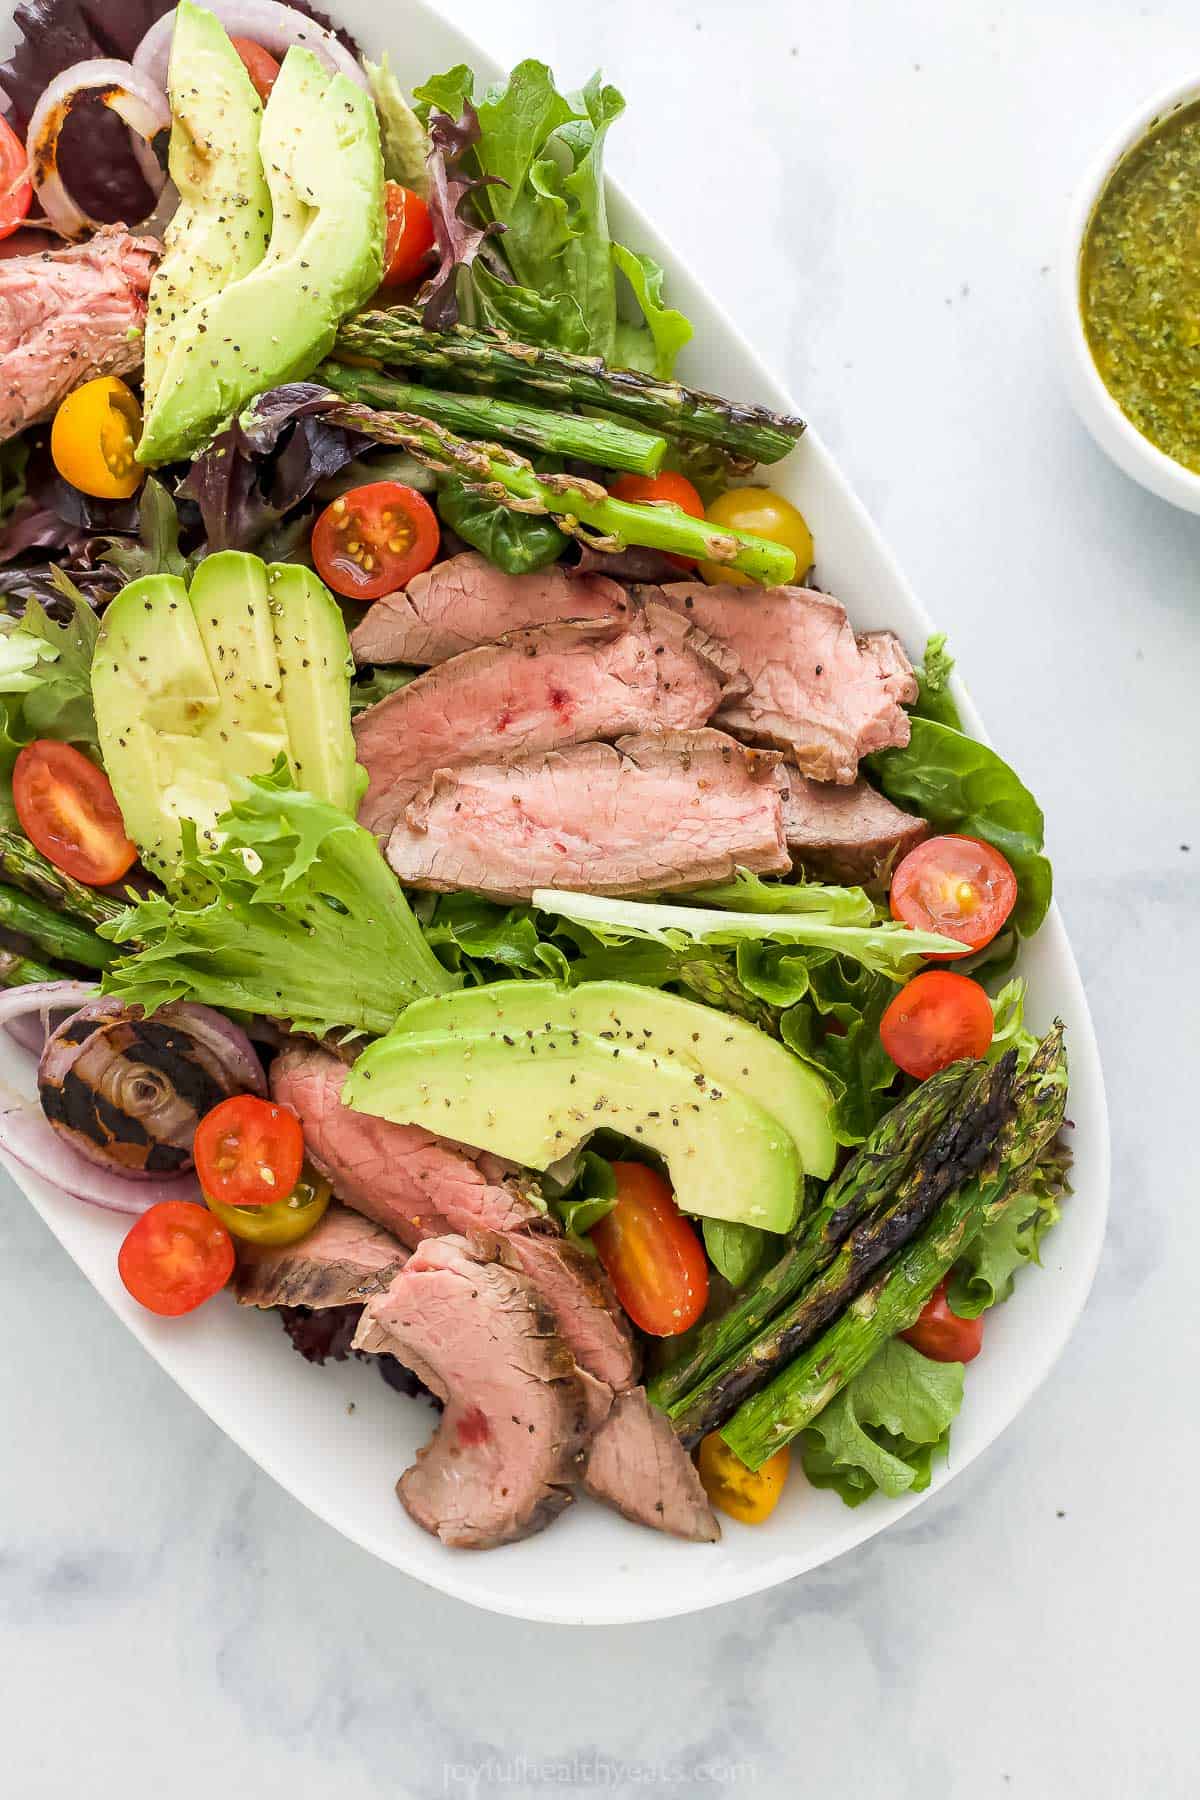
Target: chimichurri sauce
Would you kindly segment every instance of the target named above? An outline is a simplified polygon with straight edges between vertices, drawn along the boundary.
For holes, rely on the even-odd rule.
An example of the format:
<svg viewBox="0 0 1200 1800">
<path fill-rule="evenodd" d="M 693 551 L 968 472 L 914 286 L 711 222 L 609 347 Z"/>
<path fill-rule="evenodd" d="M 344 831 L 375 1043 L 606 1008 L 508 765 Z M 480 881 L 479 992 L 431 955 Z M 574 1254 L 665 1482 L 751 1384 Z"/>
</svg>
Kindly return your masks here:
<svg viewBox="0 0 1200 1800">
<path fill-rule="evenodd" d="M 1081 312 L 1092 355 L 1108 390 L 1137 429 L 1167 455 L 1193 471 L 1200 472 L 1200 106 L 1198 102 L 1173 114 L 1128 152 L 1104 188 L 1087 229 L 1081 267 Z"/>
</svg>

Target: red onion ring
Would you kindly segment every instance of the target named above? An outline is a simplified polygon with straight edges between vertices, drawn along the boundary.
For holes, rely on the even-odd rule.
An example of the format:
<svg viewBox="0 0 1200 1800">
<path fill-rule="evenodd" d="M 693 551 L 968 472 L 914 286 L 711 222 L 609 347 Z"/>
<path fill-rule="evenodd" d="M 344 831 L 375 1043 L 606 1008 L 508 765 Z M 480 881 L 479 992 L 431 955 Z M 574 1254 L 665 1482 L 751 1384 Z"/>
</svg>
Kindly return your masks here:
<svg viewBox="0 0 1200 1800">
<path fill-rule="evenodd" d="M 105 223 L 87 216 L 68 193 L 57 168 L 58 137 L 73 106 L 84 94 L 95 93 L 125 121 L 134 137 L 139 165 L 157 199 L 166 177 L 149 147 L 154 135 L 170 127 L 170 109 L 161 84 L 153 84 L 133 64 L 109 58 L 95 58 L 75 64 L 57 76 L 42 93 L 30 121 L 26 145 L 33 187 L 48 219 L 65 238 L 73 239 Z"/>
<path fill-rule="evenodd" d="M 343 74 L 366 90 L 367 79 L 356 58 L 347 50 L 334 33 L 293 8 L 270 0 L 208 0 L 208 9 L 214 13 L 230 35 L 249 38 L 280 60 L 291 45 L 300 45 L 312 51 L 331 72 Z M 175 17 L 174 8 L 152 26 L 134 52 L 133 66 L 141 75 L 162 89 L 166 86 Z"/>
<path fill-rule="evenodd" d="M 35 1103 L 0 1098 L 0 1148 L 21 1166 L 73 1198 L 120 1213 L 138 1216 L 159 1201 L 172 1199 L 201 1202 L 203 1197 L 194 1172 L 166 1179 L 133 1181 L 81 1158 L 54 1130 Z"/>
<path fill-rule="evenodd" d="M 221 1062 L 241 1087 L 260 1098 L 268 1098 L 268 1086 L 263 1066 L 247 1034 L 215 1009 L 195 1003 L 180 1002 L 165 1010 L 194 1038 Z"/>
<path fill-rule="evenodd" d="M 50 1028 L 50 1018 L 53 1013 L 73 1012 L 98 995 L 99 989 L 95 983 L 65 980 L 56 982 L 29 984 L 0 993 L 0 1024 L 21 1047 L 35 1056 L 40 1055 Z"/>
</svg>

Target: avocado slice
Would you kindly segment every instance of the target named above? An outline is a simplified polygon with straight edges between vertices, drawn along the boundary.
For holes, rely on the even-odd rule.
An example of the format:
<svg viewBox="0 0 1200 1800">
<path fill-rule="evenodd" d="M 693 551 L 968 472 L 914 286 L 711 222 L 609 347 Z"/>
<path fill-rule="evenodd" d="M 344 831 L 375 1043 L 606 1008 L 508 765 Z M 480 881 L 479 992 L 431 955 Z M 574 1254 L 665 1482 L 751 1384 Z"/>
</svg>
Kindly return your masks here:
<svg viewBox="0 0 1200 1800">
<path fill-rule="evenodd" d="M 836 1144 L 830 1120 L 833 1101 L 826 1084 L 779 1043 L 749 1023 L 687 999 L 620 981 L 586 982 L 567 990 L 550 981 L 512 980 L 414 1001 L 397 1020 L 395 1031 L 506 1032 L 511 1035 L 554 1028 L 575 1030 L 682 1059 L 702 1069 L 710 1080 L 747 1095 L 781 1124 L 793 1139 L 804 1172 L 824 1180 L 833 1172 Z"/>
<path fill-rule="evenodd" d="M 327 77 L 310 51 L 294 45 L 288 52 L 264 113 L 260 143 L 266 145 L 276 218 L 267 252 L 253 269 L 196 304 L 179 320 L 151 405 L 147 408 L 138 458 L 153 465 L 189 455 L 259 392 L 308 375 L 332 346 L 339 323 L 373 293 L 381 280 L 385 222 L 383 169 L 377 114 L 368 94 L 342 73 Z"/>
<path fill-rule="evenodd" d="M 609 1129 L 657 1151 L 666 1160 L 678 1205 L 684 1212 L 754 1225 L 778 1233 L 789 1231 L 799 1213 L 802 1171 L 793 1140 L 771 1116 L 746 1095 L 714 1083 L 692 1061 L 614 1042 L 577 1029 L 550 1029 L 515 1036 L 496 1032 L 394 1032 L 369 1047 L 352 1067 L 342 1098 L 358 1111 L 426 1128 L 540 1171 L 578 1147 L 596 1130 Z"/>
<path fill-rule="evenodd" d="M 349 718 L 349 646 L 336 604 L 311 571 L 294 571 L 303 581 L 283 580 L 254 555 L 227 550 L 202 561 L 188 589 L 176 576 L 147 576 L 128 585 L 106 609 L 92 667 L 92 689 L 101 753 L 128 831 L 149 868 L 171 881 L 182 849 L 181 820 L 191 820 L 203 841 L 231 803 L 233 777 L 265 774 L 283 754 L 298 785 L 353 814 L 365 779 L 355 765 Z M 297 656 L 297 642 L 311 632 L 313 646 Z"/>
<path fill-rule="evenodd" d="M 367 786 L 367 771 L 355 762 L 355 742 L 348 726 L 348 693 L 354 667 L 342 613 L 330 592 L 312 570 L 294 564 L 271 564 L 267 569 L 271 617 L 292 772 L 298 787 L 321 795 L 354 816 Z"/>
<path fill-rule="evenodd" d="M 143 386 L 145 408 L 151 410 L 183 319 L 194 306 L 246 274 L 263 259 L 272 229 L 272 206 L 259 149 L 262 107 L 245 68 L 222 25 L 212 13 L 183 0 L 177 8 L 167 82 L 172 118 L 168 168 L 181 201 L 164 234 L 164 252 L 150 284 L 146 319 Z"/>
</svg>

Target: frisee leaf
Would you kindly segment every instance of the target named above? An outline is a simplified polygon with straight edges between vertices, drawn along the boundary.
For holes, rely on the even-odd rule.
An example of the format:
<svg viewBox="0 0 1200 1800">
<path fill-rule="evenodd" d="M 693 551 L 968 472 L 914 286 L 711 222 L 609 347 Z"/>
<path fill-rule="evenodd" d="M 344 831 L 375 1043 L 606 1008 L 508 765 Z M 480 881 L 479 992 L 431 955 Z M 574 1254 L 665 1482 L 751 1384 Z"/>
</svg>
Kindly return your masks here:
<svg viewBox="0 0 1200 1800">
<path fill-rule="evenodd" d="M 238 800 L 218 822 L 219 849 L 200 850 L 193 825 L 185 825 L 182 876 L 194 898 L 154 897 L 132 906 L 102 932 L 113 941 L 143 946 L 116 962 L 106 976 L 106 990 L 152 1011 L 173 1000 L 193 1000 L 225 1010 L 268 1015 L 319 1037 L 336 1030 L 384 1034 L 409 1000 L 458 985 L 427 946 L 418 922 L 371 834 L 338 809 L 290 786 L 282 760 L 268 776 L 238 782 Z"/>
</svg>

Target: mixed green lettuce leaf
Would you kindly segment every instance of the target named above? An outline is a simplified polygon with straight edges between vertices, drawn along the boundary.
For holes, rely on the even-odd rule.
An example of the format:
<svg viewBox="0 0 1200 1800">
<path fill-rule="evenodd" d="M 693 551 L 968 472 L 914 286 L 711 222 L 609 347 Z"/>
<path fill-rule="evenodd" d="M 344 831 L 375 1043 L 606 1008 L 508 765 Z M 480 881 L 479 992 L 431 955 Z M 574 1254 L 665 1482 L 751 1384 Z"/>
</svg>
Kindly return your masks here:
<svg viewBox="0 0 1200 1800">
<path fill-rule="evenodd" d="M 798 1440 L 805 1476 L 816 1488 L 834 1488 L 847 1505 L 857 1506 L 879 1490 L 894 1499 L 929 1487 L 934 1459 L 947 1453 L 950 1427 L 962 1403 L 964 1370 L 962 1363 L 935 1363 L 898 1338 L 891 1340 L 818 1416 Z"/>
<path fill-rule="evenodd" d="M 11 822 L 14 817 L 11 794 L 12 770 L 20 750 L 35 738 L 49 738 L 72 744 L 98 758 L 96 727 L 91 694 L 91 665 L 99 627 L 93 610 L 56 569 L 57 585 L 69 617 L 63 623 L 50 616 L 38 600 L 28 600 L 19 621 L 0 612 L 0 821 Z"/>
<path fill-rule="evenodd" d="M 601 358 L 670 378 L 678 351 L 691 335 L 689 322 L 663 300 L 663 270 L 652 260 L 611 241 L 604 190 L 603 151 L 608 130 L 624 110 L 623 96 L 596 73 L 579 94 L 561 94 L 547 65 L 530 58 L 479 94 L 472 71 L 463 64 L 431 78 L 415 90 L 418 113 L 425 122 L 438 112 L 479 132 L 457 155 L 456 168 L 479 184 L 464 190 L 463 205 L 474 209 L 480 224 L 503 228 L 482 256 L 476 243 L 462 259 L 459 300 L 470 321 L 500 328 L 519 339 Z"/>
</svg>

